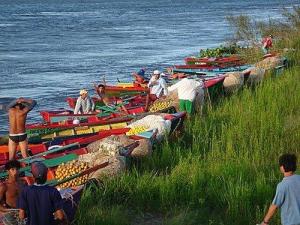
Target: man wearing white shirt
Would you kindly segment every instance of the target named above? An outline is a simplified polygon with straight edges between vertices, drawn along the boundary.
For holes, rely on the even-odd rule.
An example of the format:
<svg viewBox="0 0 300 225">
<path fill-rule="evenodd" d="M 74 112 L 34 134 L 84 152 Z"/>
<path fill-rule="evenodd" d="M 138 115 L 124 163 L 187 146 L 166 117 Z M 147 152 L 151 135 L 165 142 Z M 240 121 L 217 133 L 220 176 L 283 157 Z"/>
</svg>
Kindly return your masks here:
<svg viewBox="0 0 300 225">
<path fill-rule="evenodd" d="M 154 97 L 154 98 L 156 97 L 157 99 L 168 94 L 168 91 L 166 85 L 166 81 L 162 78 L 160 76 L 160 71 L 156 70 L 153 73 L 153 75 L 150 80 L 148 84 L 148 86 L 150 89 L 150 96 L 151 100 L 156 100 L 152 98 Z"/>
<path fill-rule="evenodd" d="M 179 105 L 180 111 L 185 111 L 189 114 L 192 114 L 194 110 L 194 101 L 196 97 L 199 93 L 203 87 L 203 83 L 201 80 L 200 82 L 192 79 L 184 78 L 175 84 L 169 87 L 168 90 L 170 92 L 176 90 L 178 91 Z"/>
</svg>

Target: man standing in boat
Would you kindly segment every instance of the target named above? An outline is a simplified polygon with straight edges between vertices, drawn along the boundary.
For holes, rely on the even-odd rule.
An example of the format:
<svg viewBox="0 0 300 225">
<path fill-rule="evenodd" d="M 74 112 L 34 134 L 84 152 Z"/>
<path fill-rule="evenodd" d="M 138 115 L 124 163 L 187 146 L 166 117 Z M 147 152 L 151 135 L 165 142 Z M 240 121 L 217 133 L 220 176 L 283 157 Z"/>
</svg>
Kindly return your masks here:
<svg viewBox="0 0 300 225">
<path fill-rule="evenodd" d="M 7 107 L 9 115 L 9 122 L 10 126 L 9 131 L 9 160 L 11 160 L 15 158 L 15 153 L 18 145 L 20 146 L 20 150 L 23 158 L 27 158 L 27 150 L 28 144 L 26 131 L 25 126 L 27 115 L 34 107 L 36 105 L 36 101 L 31 99 L 19 98 L 10 103 Z"/>
<path fill-rule="evenodd" d="M 110 100 L 106 94 L 105 91 L 105 84 L 100 84 L 97 86 L 94 82 L 94 86 L 95 90 L 99 97 L 98 99 L 101 101 L 100 106 L 105 106 L 112 107 L 113 105 L 113 109 L 116 105 L 118 110 L 126 113 L 127 115 L 128 113 L 128 112 L 124 105 L 122 100 L 115 97 L 114 100 L 115 103 L 110 102 Z M 102 110 L 95 110 L 100 112 Z"/>
<path fill-rule="evenodd" d="M 82 89 L 80 92 L 80 97 L 78 97 L 75 107 L 74 112 L 74 114 L 89 114 L 93 112 L 95 107 L 95 105 L 93 101 L 88 94 L 88 93 L 86 89 Z"/>
<path fill-rule="evenodd" d="M 105 90 L 105 84 L 101 84 L 97 85 L 94 82 L 94 88 L 98 96 L 98 99 L 102 102 L 103 102 L 104 105 L 107 105 L 109 103 L 108 98 L 106 95 Z"/>
</svg>

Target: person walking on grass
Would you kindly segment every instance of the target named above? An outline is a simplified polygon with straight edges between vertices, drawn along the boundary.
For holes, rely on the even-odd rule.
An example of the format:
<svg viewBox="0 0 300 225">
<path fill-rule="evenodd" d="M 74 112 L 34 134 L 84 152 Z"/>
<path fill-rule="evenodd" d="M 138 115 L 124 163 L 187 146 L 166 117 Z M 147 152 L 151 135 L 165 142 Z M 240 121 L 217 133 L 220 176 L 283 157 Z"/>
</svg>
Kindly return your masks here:
<svg viewBox="0 0 300 225">
<path fill-rule="evenodd" d="M 62 198 L 60 194 L 57 189 L 46 184 L 47 178 L 47 174 L 48 168 L 41 162 L 35 162 L 31 165 L 31 169 L 35 182 L 34 184 L 24 188 L 21 193 L 18 200 L 19 216 L 20 219 L 23 220 L 27 217 L 27 225 L 54 225 L 56 224 L 65 225 L 69 224 L 67 217 L 63 210 L 63 203 Z"/>
<path fill-rule="evenodd" d="M 10 103 L 7 107 L 8 112 L 9 116 L 9 122 L 10 126 L 9 131 L 9 145 L 8 143 L 9 151 L 9 160 L 11 160 L 15 158 L 15 154 L 18 144 L 20 147 L 21 153 L 23 158 L 27 158 L 27 146 L 28 148 L 27 136 L 25 126 L 27 115 L 34 107 L 36 105 L 36 101 L 31 99 L 19 98 Z"/>
<path fill-rule="evenodd" d="M 295 174 L 296 169 L 297 159 L 294 154 L 283 154 L 279 159 L 279 164 L 281 173 L 283 173 L 284 177 L 282 181 L 277 185 L 276 193 L 272 203 L 269 208 L 267 213 L 265 216 L 263 221 L 260 225 L 266 225 L 268 224 L 278 208 L 282 209 L 281 210 L 281 223 L 284 225 L 300 225 L 300 175 Z"/>
</svg>

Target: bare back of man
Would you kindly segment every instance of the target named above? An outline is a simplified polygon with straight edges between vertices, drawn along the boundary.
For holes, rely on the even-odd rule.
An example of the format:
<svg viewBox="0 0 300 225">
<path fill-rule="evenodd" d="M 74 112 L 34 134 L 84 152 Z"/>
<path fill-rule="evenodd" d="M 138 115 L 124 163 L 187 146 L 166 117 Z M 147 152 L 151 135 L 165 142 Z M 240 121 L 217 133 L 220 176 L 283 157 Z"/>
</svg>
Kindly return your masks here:
<svg viewBox="0 0 300 225">
<path fill-rule="evenodd" d="M 14 101 L 15 102 L 10 103 L 8 111 L 9 111 L 9 121 L 10 125 L 9 132 L 9 160 L 13 159 L 15 157 L 15 153 L 19 144 L 21 152 L 23 158 L 27 157 L 27 150 L 28 144 L 26 130 L 25 126 L 28 112 L 35 106 L 36 102 L 34 100 L 28 99 L 20 98 Z"/>
</svg>

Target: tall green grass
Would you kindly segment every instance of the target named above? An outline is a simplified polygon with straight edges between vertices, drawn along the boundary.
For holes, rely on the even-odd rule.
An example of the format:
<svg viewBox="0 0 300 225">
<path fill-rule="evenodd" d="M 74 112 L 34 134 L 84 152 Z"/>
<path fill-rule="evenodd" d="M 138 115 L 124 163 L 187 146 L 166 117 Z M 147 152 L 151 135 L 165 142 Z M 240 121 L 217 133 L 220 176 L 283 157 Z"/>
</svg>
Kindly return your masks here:
<svg viewBox="0 0 300 225">
<path fill-rule="evenodd" d="M 300 43 L 299 34 L 300 9 L 295 7 L 293 12 L 287 14 L 287 18 L 294 18 L 291 23 L 283 24 L 283 29 L 271 24 L 263 28 L 269 30 L 277 28 L 278 34 L 283 33 L 281 40 L 277 42 L 275 48 L 282 49 L 286 47 L 293 49 L 286 54 L 289 60 L 290 67 L 279 77 L 270 76 L 260 85 L 253 88 L 246 88 L 232 96 L 223 98 L 211 107 L 207 107 L 203 116 L 197 115 L 185 122 L 185 128 L 180 136 L 174 137 L 157 146 L 152 156 L 133 163 L 126 173 L 113 179 L 104 180 L 102 188 L 95 188 L 86 190 L 80 203 L 76 218 L 76 224 L 93 224 L 102 225 L 116 224 L 120 225 L 135 224 L 158 224 L 171 225 L 184 224 L 188 225 L 197 224 L 221 224 L 226 225 L 255 224 L 261 221 L 275 193 L 276 184 L 282 179 L 277 162 L 280 155 L 287 152 L 295 153 L 300 160 L 300 61 Z M 273 225 L 280 224 L 278 213 L 272 221 Z M 255 60 L 260 56 L 246 53 Z M 284 32 L 287 28 L 291 32 Z"/>
<path fill-rule="evenodd" d="M 104 181 L 104 187 L 94 190 L 87 190 L 81 201 L 77 216 L 77 224 L 223 224 L 254 224 L 261 221 L 265 212 L 273 197 L 276 185 L 281 179 L 277 161 L 280 154 L 287 152 L 294 152 L 300 160 L 300 68 L 295 65 L 276 78 L 268 78 L 260 85 L 253 89 L 247 88 L 233 96 L 222 99 L 218 104 L 207 110 L 204 116 L 197 115 L 185 123 L 185 129 L 181 136 L 169 140 L 158 146 L 152 156 L 134 163 L 126 173 L 117 178 Z M 278 214 L 271 224 L 280 224 Z M 292 57 L 299 59 L 299 52 L 295 51 Z"/>
</svg>

